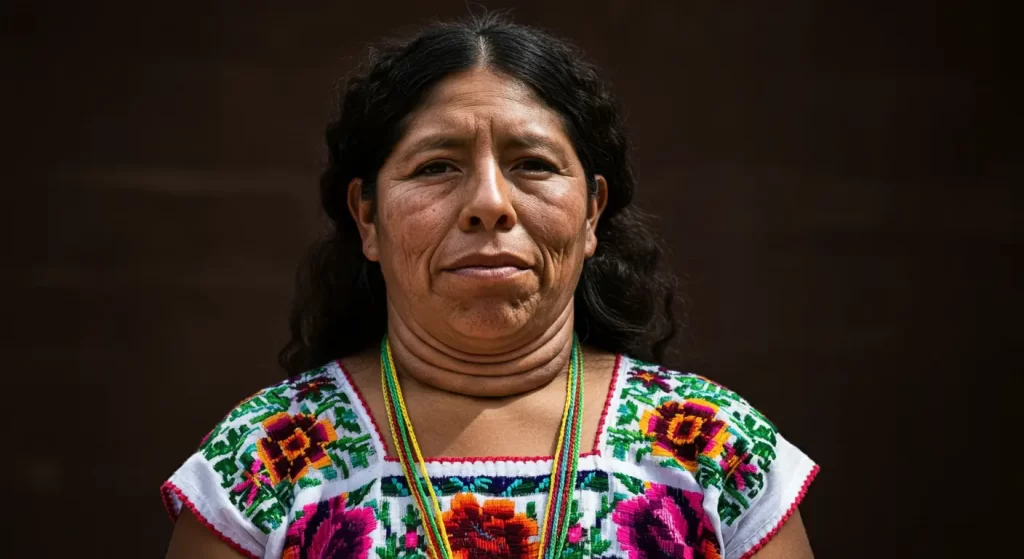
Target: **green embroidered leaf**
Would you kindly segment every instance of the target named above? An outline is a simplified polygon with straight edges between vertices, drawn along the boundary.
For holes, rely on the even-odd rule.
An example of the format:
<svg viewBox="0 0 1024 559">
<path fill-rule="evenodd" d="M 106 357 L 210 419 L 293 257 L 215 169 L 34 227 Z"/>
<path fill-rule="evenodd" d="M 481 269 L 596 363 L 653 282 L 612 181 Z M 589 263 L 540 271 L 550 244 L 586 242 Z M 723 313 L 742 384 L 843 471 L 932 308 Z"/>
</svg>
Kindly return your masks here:
<svg viewBox="0 0 1024 559">
<path fill-rule="evenodd" d="M 627 400 L 621 404 L 618 409 L 618 417 L 616 421 L 616 426 L 621 426 L 631 424 L 639 420 L 637 413 L 638 407 L 635 403 L 629 400 Z"/>
<path fill-rule="evenodd" d="M 538 492 L 546 490 L 550 482 L 546 477 L 540 484 L 536 484 L 533 480 L 527 479 L 519 479 L 512 483 L 506 491 L 507 495 L 514 497 L 534 494 Z"/>
<path fill-rule="evenodd" d="M 282 507 L 278 506 L 259 509 L 251 519 L 252 523 L 263 532 L 268 534 L 281 525 L 284 520 L 284 513 Z"/>
<path fill-rule="evenodd" d="M 397 477 L 393 477 L 383 478 L 381 482 L 381 493 L 383 497 L 406 497 L 410 495 L 408 488 L 407 489 L 404 479 Z"/>
<path fill-rule="evenodd" d="M 643 457 L 651 453 L 652 451 L 651 447 L 646 445 L 639 448 L 636 453 L 635 458 L 636 463 L 640 463 Z"/>
<path fill-rule="evenodd" d="M 724 488 L 724 492 L 730 496 L 734 500 L 744 509 L 749 507 L 749 503 L 745 496 L 733 487 L 727 486 Z"/>
<path fill-rule="evenodd" d="M 661 466 L 666 467 L 677 469 L 683 471 L 689 471 L 683 465 L 679 464 L 676 460 L 670 458 L 665 460 L 664 460 L 659 463 Z"/>
<path fill-rule="evenodd" d="M 221 474 L 223 483 L 226 483 L 225 487 L 232 485 L 233 478 L 240 470 L 236 462 L 232 458 L 228 457 L 216 462 L 213 466 L 214 470 Z"/>
<path fill-rule="evenodd" d="M 590 542 L 590 556 L 599 556 L 607 552 L 610 548 L 612 544 L 611 541 L 605 540 L 602 537 L 599 530 L 589 530 Z"/>
<path fill-rule="evenodd" d="M 614 477 L 620 481 L 625 488 L 633 494 L 644 494 L 644 485 L 643 481 L 621 473 L 613 473 Z"/>
<path fill-rule="evenodd" d="M 286 411 L 290 408 L 291 403 L 290 399 L 283 395 L 284 387 L 282 387 L 280 391 L 265 392 L 264 397 L 268 406 L 275 408 L 277 412 Z"/>
<path fill-rule="evenodd" d="M 337 467 L 327 467 L 320 470 L 324 478 L 329 481 L 337 480 L 339 473 Z M 333 464 L 333 458 L 332 461 Z"/>
<path fill-rule="evenodd" d="M 773 445 L 760 441 L 756 441 L 751 449 L 751 453 L 763 459 L 769 465 L 776 457 L 776 453 Z"/>
<path fill-rule="evenodd" d="M 337 424 L 348 431 L 361 434 L 362 430 L 358 422 L 358 417 L 351 408 L 342 406 L 335 407 L 335 415 Z"/>
<path fill-rule="evenodd" d="M 374 480 L 349 493 L 346 500 L 346 508 L 352 508 L 360 505 L 373 488 L 377 480 Z"/>
<path fill-rule="evenodd" d="M 720 518 L 726 523 L 724 524 L 731 526 L 736 519 L 738 519 L 742 511 L 739 506 L 725 499 L 720 499 L 719 502 L 718 510 Z"/>
<path fill-rule="evenodd" d="M 443 481 L 439 487 L 435 485 L 435 490 L 441 495 L 447 496 L 450 495 L 454 495 L 458 493 L 467 491 L 466 487 L 459 478 L 452 477 Z"/>
<path fill-rule="evenodd" d="M 406 512 L 400 520 L 406 525 L 407 531 L 412 531 L 422 524 L 422 522 L 418 512 L 412 504 L 407 504 Z"/>
<path fill-rule="evenodd" d="M 527 503 L 526 510 L 526 514 L 528 518 L 536 520 L 537 519 L 536 508 L 536 504 L 533 500 Z"/>
<path fill-rule="evenodd" d="M 298 482 L 298 486 L 302 489 L 306 489 L 312 487 L 320 486 L 322 482 L 318 479 L 314 478 L 310 476 L 305 476 L 300 478 Z"/>
<path fill-rule="evenodd" d="M 580 484 L 581 489 L 594 491 L 603 493 L 607 491 L 609 487 L 609 479 L 606 473 L 600 472 L 589 472 L 583 479 Z"/>
<path fill-rule="evenodd" d="M 601 505 L 595 516 L 598 521 L 602 520 L 610 514 L 613 509 L 613 507 L 610 503 L 607 495 L 601 495 Z"/>
</svg>

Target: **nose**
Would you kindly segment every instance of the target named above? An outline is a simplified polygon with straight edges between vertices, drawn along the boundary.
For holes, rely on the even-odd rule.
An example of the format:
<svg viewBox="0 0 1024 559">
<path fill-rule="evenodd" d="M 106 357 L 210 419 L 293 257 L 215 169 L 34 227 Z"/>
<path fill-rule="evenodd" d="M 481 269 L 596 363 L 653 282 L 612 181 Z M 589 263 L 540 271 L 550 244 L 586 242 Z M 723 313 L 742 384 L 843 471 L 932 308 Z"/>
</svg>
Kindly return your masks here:
<svg viewBox="0 0 1024 559">
<path fill-rule="evenodd" d="M 465 231 L 482 230 L 487 231 L 508 230 L 515 226 L 517 221 L 516 213 L 511 200 L 512 186 L 501 171 L 500 166 L 492 158 L 480 164 L 467 180 L 466 189 L 466 202 L 461 211 L 459 219 L 460 227 Z"/>
</svg>

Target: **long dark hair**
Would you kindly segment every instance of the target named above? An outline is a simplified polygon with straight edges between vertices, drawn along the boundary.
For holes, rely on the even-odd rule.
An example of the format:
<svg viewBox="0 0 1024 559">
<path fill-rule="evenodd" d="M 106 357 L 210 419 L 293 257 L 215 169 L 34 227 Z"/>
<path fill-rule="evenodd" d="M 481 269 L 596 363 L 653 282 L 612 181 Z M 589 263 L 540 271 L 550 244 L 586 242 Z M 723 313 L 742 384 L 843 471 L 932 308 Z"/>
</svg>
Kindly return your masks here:
<svg viewBox="0 0 1024 559">
<path fill-rule="evenodd" d="M 347 186 L 354 177 L 363 178 L 362 197 L 373 199 L 378 171 L 403 133 L 403 121 L 437 82 L 451 74 L 484 65 L 531 87 L 545 103 L 562 116 L 565 129 L 584 168 L 590 189 L 595 186 L 594 175 L 604 175 L 608 184 L 608 202 L 597 229 L 598 246 L 595 255 L 585 261 L 574 302 L 576 330 L 583 341 L 601 349 L 659 362 L 679 326 L 673 311 L 677 281 L 671 271 L 664 266 L 662 246 L 643 214 L 632 204 L 634 177 L 619 106 L 605 82 L 573 46 L 536 29 L 511 23 L 501 15 L 489 15 L 429 26 L 409 40 L 386 42 L 372 49 L 367 61 L 348 79 L 340 98 L 339 116 L 327 126 L 328 166 L 320 179 L 321 204 L 333 226 L 325 238 L 314 245 L 298 271 L 296 296 L 290 318 L 291 339 L 280 353 L 280 363 L 292 375 L 377 344 L 386 330 L 386 301 L 384 281 L 378 264 L 368 261 L 362 253 L 359 233 L 347 207 Z"/>
</svg>

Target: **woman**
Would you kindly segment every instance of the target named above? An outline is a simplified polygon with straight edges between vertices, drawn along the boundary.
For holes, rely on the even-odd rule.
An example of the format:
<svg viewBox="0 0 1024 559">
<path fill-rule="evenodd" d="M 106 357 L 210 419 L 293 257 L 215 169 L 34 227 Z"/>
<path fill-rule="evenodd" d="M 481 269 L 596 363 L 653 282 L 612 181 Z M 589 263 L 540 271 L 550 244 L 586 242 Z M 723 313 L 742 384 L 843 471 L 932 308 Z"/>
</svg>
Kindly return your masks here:
<svg viewBox="0 0 1024 559">
<path fill-rule="evenodd" d="M 631 203 L 633 182 L 622 123 L 615 101 L 594 70 L 563 42 L 535 30 L 490 17 L 428 28 L 411 41 L 382 47 L 345 87 L 339 119 L 328 128 L 329 166 L 320 184 L 323 207 L 334 225 L 329 238 L 312 251 L 301 280 L 282 363 L 294 376 L 238 404 L 162 488 L 167 506 L 178 521 L 167 557 L 451 558 L 616 557 L 810 557 L 809 547 L 796 507 L 818 468 L 740 397 L 707 379 L 653 365 L 674 332 L 672 276 L 663 268 L 653 236 Z"/>
</svg>

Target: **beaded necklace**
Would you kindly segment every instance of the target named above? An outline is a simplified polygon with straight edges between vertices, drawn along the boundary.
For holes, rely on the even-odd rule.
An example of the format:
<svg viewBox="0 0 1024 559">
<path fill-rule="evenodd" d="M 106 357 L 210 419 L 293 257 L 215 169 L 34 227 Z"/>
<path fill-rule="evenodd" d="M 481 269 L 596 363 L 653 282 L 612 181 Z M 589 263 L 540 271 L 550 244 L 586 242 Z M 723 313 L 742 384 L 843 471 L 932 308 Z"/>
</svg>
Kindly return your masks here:
<svg viewBox="0 0 1024 559">
<path fill-rule="evenodd" d="M 540 530 L 539 559 L 554 559 L 561 556 L 568 535 L 571 495 L 576 481 L 583 402 L 583 361 L 579 342 L 574 333 L 569 369 L 566 397 L 550 479 L 550 492 L 544 517 Z M 422 518 L 429 551 L 433 559 L 454 559 L 434 487 L 429 478 L 408 414 L 392 359 L 390 344 L 386 335 L 381 344 L 381 364 L 382 386 L 389 424 L 401 465 L 412 495 Z"/>
</svg>

